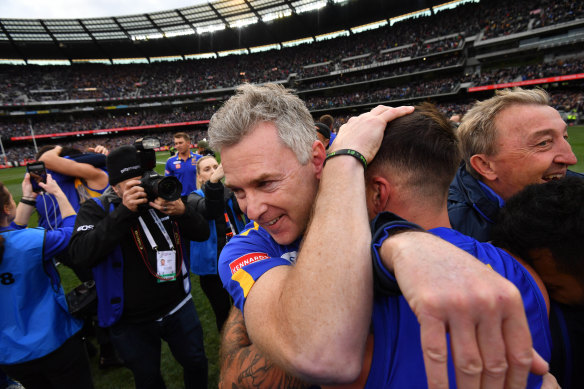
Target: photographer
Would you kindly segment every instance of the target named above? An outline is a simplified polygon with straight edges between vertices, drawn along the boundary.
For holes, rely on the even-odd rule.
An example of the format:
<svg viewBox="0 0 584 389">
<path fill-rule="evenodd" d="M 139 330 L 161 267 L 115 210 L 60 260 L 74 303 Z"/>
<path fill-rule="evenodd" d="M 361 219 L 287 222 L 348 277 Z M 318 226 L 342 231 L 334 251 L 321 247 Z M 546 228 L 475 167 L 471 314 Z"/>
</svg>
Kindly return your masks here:
<svg viewBox="0 0 584 389">
<path fill-rule="evenodd" d="M 128 368 L 132 370 L 137 388 L 165 388 L 160 371 L 161 338 L 167 342 L 174 356 L 184 369 L 185 388 L 207 387 L 207 361 L 204 351 L 202 330 L 190 292 L 189 269 L 189 240 L 201 241 L 209 237 L 208 223 L 197 213 L 189 202 L 180 198 L 180 183 L 167 180 L 171 185 L 161 185 L 160 176 L 150 170 L 155 163 L 154 151 L 138 145 L 121 147 L 110 152 L 106 160 L 111 188 L 100 197 L 84 202 L 79 211 L 69 249 L 72 258 L 80 264 L 92 268 L 98 295 L 98 319 L 100 326 L 111 328 L 112 341 Z M 172 192 L 161 194 L 165 199 L 152 192 L 166 192 L 169 186 Z"/>
</svg>

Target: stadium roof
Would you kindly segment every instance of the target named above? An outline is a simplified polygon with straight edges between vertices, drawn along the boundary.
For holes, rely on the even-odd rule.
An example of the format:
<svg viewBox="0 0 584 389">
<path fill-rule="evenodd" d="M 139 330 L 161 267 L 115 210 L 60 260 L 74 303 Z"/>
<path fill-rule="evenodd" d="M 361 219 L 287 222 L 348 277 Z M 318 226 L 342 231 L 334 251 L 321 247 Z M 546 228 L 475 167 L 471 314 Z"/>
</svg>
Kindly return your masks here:
<svg viewBox="0 0 584 389">
<path fill-rule="evenodd" d="M 79 19 L 0 19 L 0 59 L 30 60 L 34 59 L 71 60 L 134 58 L 178 57 L 275 44 L 320 35 L 385 19 L 444 3 L 446 1 L 418 0 L 403 1 L 399 0 L 216 0 L 189 7 L 136 15 Z"/>
</svg>

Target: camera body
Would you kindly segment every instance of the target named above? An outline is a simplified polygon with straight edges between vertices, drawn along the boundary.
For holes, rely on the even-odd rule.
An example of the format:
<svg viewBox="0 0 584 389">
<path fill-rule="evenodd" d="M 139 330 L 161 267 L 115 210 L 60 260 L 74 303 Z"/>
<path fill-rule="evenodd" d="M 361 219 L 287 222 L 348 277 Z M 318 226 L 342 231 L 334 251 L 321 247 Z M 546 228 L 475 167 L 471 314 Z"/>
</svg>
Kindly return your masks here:
<svg viewBox="0 0 584 389">
<path fill-rule="evenodd" d="M 134 142 L 134 147 L 136 148 L 138 160 L 141 167 L 144 172 L 140 180 L 141 184 L 145 191 L 149 201 L 154 201 L 158 196 L 168 201 L 174 201 L 180 198 L 182 190 L 182 185 L 176 177 L 169 176 L 169 177 L 162 176 L 153 170 L 156 165 L 156 157 L 154 149 L 160 147 L 160 139 L 153 137 L 145 137 L 139 139 Z"/>
</svg>

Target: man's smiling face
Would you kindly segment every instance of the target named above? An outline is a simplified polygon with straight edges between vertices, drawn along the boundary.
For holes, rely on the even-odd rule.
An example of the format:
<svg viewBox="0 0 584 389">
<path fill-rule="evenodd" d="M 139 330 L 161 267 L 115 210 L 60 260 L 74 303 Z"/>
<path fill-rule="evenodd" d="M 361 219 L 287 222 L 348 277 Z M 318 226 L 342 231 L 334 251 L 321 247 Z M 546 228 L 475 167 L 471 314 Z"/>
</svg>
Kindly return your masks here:
<svg viewBox="0 0 584 389">
<path fill-rule="evenodd" d="M 495 124 L 497 129 L 496 154 L 487 157 L 491 165 L 496 177 L 494 181 L 487 182 L 491 188 L 505 200 L 522 189 L 529 184 L 542 183 L 565 176 L 568 166 L 575 164 L 577 160 L 568 141 L 567 129 L 566 124 L 554 108 L 542 105 L 525 105 L 515 104 L 501 111 L 496 117 Z"/>
<path fill-rule="evenodd" d="M 319 169 L 311 159 L 306 165 L 301 165 L 293 151 L 279 139 L 275 125 L 269 122 L 261 122 L 237 144 L 222 148 L 221 157 L 225 175 L 225 184 L 232 189 L 243 212 L 267 231 L 277 243 L 284 245 L 292 243 L 303 234 L 307 226 L 311 209 L 318 187 L 317 177 Z"/>
</svg>

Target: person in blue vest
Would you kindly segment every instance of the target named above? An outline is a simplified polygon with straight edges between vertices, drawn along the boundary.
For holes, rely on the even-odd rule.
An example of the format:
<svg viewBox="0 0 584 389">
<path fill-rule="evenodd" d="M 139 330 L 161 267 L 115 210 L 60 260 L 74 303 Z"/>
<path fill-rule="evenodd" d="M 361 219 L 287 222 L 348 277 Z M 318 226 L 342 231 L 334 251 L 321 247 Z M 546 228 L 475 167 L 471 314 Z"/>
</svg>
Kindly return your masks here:
<svg viewBox="0 0 584 389">
<path fill-rule="evenodd" d="M 209 239 L 203 242 L 191 241 L 191 271 L 200 276 L 200 282 L 201 288 L 207 297 L 215 314 L 217 327 L 220 333 L 227 318 L 232 305 L 230 296 L 224 288 L 218 274 L 217 263 L 221 251 L 230 238 L 242 231 L 249 221 L 240 209 L 231 191 L 222 185 L 223 171 L 221 166 L 213 156 L 207 155 L 199 159 L 197 163 L 197 190 L 191 196 L 196 199 L 196 209 L 208 220 L 211 235 Z"/>
<path fill-rule="evenodd" d="M 464 116 L 458 129 L 463 161 L 450 187 L 448 202 L 449 217 L 453 228 L 480 241 L 488 241 L 492 238 L 491 231 L 501 209 L 509 198 L 531 184 L 538 184 L 573 176 L 584 179 L 584 175 L 567 169 L 578 161 L 568 140 L 568 127 L 557 110 L 550 106 L 549 95 L 543 89 L 514 89 L 497 91 L 492 98 L 476 103 Z M 570 343 L 570 335 L 559 326 L 565 310 L 572 308 L 555 303 L 552 297 L 550 320 L 554 347 Z M 552 353 L 550 371 L 560 379 L 559 384 L 565 388 L 567 382 L 562 380 L 576 352 L 584 353 L 584 348 L 573 348 L 561 358 L 557 352 Z M 583 325 L 577 321 L 568 327 L 574 329 Z M 580 369 L 570 369 L 577 375 Z"/>
<path fill-rule="evenodd" d="M 191 151 L 190 150 L 190 139 L 189 135 L 183 132 L 174 134 L 174 146 L 177 152 L 175 156 L 169 158 L 166 163 L 165 168 L 165 176 L 174 176 L 182 183 L 182 191 L 181 195 L 185 196 L 196 190 L 196 162 L 202 156 Z"/>
<path fill-rule="evenodd" d="M 56 198 L 62 214 L 62 223 L 53 230 L 38 228 L 26 228 L 30 217 L 34 211 L 37 194 L 33 192 L 28 172 L 22 184 L 23 197 L 18 206 L 5 186 L 0 182 L 0 365 L 9 376 L 19 380 L 27 389 L 66 388 L 93 388 L 89 360 L 79 332 L 83 325 L 82 321 L 71 317 L 57 271 L 52 261 L 52 257 L 66 249 L 72 233 L 75 212 L 65 195 L 49 173 L 46 184 L 40 183 L 41 187 Z"/>
<path fill-rule="evenodd" d="M 185 388 L 207 388 L 207 360 L 204 349 L 202 328 L 190 292 L 189 269 L 190 265 L 189 240 L 205 240 L 209 238 L 209 225 L 196 211 L 187 197 L 166 200 L 146 190 L 140 180 L 154 160 L 143 161 L 143 148 L 140 152 L 133 144 L 117 148 L 109 153 L 106 162 L 111 187 L 101 196 L 84 202 L 79 211 L 68 251 L 74 263 L 92 268 L 98 297 L 98 325 L 109 328 L 112 342 L 124 363 L 133 373 L 136 388 L 165 388 L 160 369 L 161 338 L 167 342 L 173 355 L 183 368 Z"/>
<path fill-rule="evenodd" d="M 235 304 L 243 314 L 245 327 L 252 342 L 225 358 L 236 371 L 232 376 L 241 381 L 251 383 L 273 381 L 275 388 L 289 380 L 273 370 L 279 366 L 296 377 L 313 383 L 342 384 L 355 381 L 362 372 L 373 307 L 371 240 L 364 175 L 365 168 L 377 151 L 388 121 L 413 112 L 413 107 L 378 107 L 349 121 L 341 130 L 328 157 L 321 142 L 316 139 L 313 120 L 303 101 L 282 86 L 267 83 L 260 86 L 245 84 L 212 116 L 209 127 L 210 146 L 221 154 L 226 186 L 233 191 L 241 208 L 254 223 L 225 246 L 219 259 L 219 273 Z M 468 253 L 427 232 L 412 231 L 390 237 L 383 244 L 392 250 L 387 258 L 406 300 L 414 307 L 422 344 L 411 338 L 412 349 L 417 347 L 419 355 L 431 355 L 410 374 L 422 375 L 425 367 L 428 381 L 436 388 L 448 385 L 448 366 L 452 366 L 462 387 L 472 387 L 484 380 L 495 381 L 495 387 L 512 380 L 511 388 L 525 386 L 530 369 L 542 375 L 548 370 L 545 361 L 533 353 L 531 334 L 521 296 L 516 287 Z M 451 352 L 453 365 L 447 364 L 447 354 Z M 451 338 L 451 350 L 446 341 L 447 332 Z M 265 356 L 274 363 L 264 363 Z"/>
</svg>

